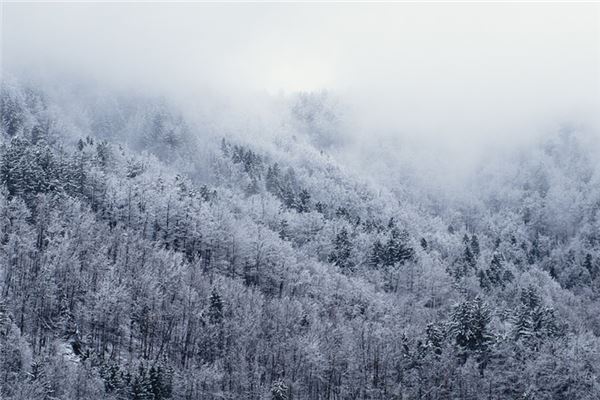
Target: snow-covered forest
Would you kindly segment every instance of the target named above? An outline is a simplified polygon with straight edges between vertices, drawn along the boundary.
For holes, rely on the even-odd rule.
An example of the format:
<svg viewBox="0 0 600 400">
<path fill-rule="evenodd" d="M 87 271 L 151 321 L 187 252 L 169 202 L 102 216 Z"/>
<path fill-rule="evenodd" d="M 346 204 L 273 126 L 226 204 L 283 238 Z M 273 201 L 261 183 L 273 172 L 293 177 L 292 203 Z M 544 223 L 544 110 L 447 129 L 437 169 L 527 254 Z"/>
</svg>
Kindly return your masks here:
<svg viewBox="0 0 600 400">
<path fill-rule="evenodd" d="M 418 141 L 395 146 L 392 139 L 349 137 L 352 109 L 333 91 L 303 91 L 263 97 L 256 106 L 270 110 L 259 118 L 223 105 L 198 113 L 169 96 L 99 88 L 98 83 L 36 80 L 4 74 L 0 94 L 0 399 L 21 400 L 311 399 L 449 399 L 598 399 L 600 395 L 600 136 L 594 124 L 562 123 L 507 149 L 490 149 L 468 173 L 457 174 L 424 159 Z"/>
</svg>

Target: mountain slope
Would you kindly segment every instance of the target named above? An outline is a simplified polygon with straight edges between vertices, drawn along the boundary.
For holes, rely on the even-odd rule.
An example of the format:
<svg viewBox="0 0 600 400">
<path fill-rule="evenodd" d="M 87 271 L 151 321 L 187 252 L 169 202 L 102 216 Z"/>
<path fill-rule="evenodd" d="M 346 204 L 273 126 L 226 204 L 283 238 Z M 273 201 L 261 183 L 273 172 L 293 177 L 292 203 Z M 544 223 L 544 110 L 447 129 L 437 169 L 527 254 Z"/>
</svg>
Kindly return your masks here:
<svg viewBox="0 0 600 400">
<path fill-rule="evenodd" d="M 434 210 L 396 197 L 394 191 L 352 173 L 300 131 L 276 137 L 273 144 L 203 133 L 173 107 L 152 99 L 136 99 L 81 116 L 36 90 L 5 84 L 1 92 L 0 207 L 2 234 L 0 249 L 0 304 L 1 396 L 11 399 L 90 398 L 139 399 L 260 398 L 287 399 L 481 398 L 482 389 L 491 398 L 595 398 L 600 392 L 596 376 L 600 366 L 597 307 L 599 257 L 598 228 L 598 170 L 585 149 L 585 137 L 564 132 L 528 154 L 513 172 L 489 168 L 472 184 L 472 194 Z"/>
</svg>

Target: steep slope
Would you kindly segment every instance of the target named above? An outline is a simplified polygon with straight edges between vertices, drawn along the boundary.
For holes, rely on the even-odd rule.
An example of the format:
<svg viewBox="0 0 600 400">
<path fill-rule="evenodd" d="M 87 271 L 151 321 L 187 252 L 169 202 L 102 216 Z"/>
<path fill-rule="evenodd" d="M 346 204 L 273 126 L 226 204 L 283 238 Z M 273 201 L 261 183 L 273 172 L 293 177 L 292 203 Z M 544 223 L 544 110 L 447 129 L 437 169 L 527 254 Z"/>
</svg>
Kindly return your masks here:
<svg viewBox="0 0 600 400">
<path fill-rule="evenodd" d="M 576 135 L 558 135 L 559 143 L 538 149 L 547 174 L 538 175 L 539 165 L 526 159 L 518 166 L 519 178 L 508 184 L 509 173 L 484 175 L 490 188 L 454 207 L 437 211 L 407 201 L 400 203 L 391 190 L 352 174 L 330 156 L 313 136 L 283 134 L 272 143 L 200 134 L 175 108 L 148 98 L 78 116 L 38 92 L 13 85 L 2 87 L 2 144 L 0 150 L 0 208 L 2 236 L 0 244 L 0 351 L 0 394 L 8 399 L 79 398 L 151 399 L 244 398 L 302 399 L 479 398 L 483 387 L 491 398 L 596 398 L 600 390 L 596 377 L 600 362 L 596 308 L 599 247 L 597 236 L 598 173 L 591 158 L 583 158 Z M 570 153 L 556 152 L 566 141 L 573 144 Z M 560 203 L 567 188 L 572 204 Z"/>
</svg>

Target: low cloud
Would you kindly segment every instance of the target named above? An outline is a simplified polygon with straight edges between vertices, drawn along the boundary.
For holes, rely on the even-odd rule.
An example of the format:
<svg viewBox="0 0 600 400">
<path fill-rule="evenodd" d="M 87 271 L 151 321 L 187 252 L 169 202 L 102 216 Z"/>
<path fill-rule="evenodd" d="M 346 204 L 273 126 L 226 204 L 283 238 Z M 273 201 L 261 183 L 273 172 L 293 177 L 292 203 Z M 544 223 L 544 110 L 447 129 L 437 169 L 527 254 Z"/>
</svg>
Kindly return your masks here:
<svg viewBox="0 0 600 400">
<path fill-rule="evenodd" d="M 346 107 L 340 134 L 346 136 L 346 158 L 368 164 L 363 156 L 379 146 L 393 147 L 388 155 L 413 153 L 413 158 L 429 161 L 442 158 L 445 168 L 470 169 L 486 152 L 526 142 L 563 123 L 576 123 L 596 130 L 600 97 L 600 6 L 593 4 L 445 4 L 281 4 L 95 4 L 4 3 L 2 23 L 2 70 L 20 75 L 97 81 L 100 86 L 165 94 L 182 102 L 198 103 L 217 111 L 222 103 L 249 115 L 267 116 L 278 110 L 271 99 L 299 91 L 327 90 Z"/>
</svg>

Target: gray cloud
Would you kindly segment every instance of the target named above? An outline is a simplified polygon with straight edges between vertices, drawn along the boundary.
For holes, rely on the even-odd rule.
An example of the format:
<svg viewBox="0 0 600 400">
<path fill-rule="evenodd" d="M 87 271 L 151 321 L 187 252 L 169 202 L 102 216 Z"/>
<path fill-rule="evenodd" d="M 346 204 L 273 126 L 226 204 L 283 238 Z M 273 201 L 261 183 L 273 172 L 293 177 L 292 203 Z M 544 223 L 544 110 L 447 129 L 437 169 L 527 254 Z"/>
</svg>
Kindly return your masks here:
<svg viewBox="0 0 600 400">
<path fill-rule="evenodd" d="M 4 3 L 2 26 L 3 68 L 10 71 L 27 71 L 33 75 L 76 76 L 121 88 L 160 91 L 181 99 L 213 93 L 251 114 L 269 113 L 260 107 L 272 104 L 265 95 L 327 88 L 349 106 L 343 132 L 354 139 L 355 151 L 350 147 L 349 158 L 358 158 L 365 146 L 375 141 L 418 155 L 421 150 L 434 159 L 446 156 L 447 164 L 469 166 L 490 148 L 495 149 L 526 141 L 565 121 L 597 126 L 597 111 L 600 107 L 600 6 L 593 4 L 423 4 L 181 4 L 136 3 L 24 4 Z"/>
</svg>

